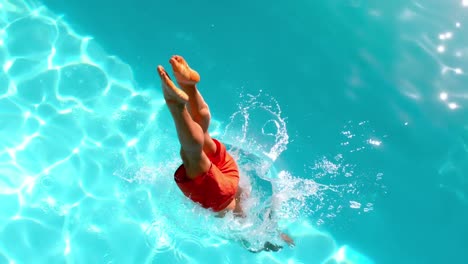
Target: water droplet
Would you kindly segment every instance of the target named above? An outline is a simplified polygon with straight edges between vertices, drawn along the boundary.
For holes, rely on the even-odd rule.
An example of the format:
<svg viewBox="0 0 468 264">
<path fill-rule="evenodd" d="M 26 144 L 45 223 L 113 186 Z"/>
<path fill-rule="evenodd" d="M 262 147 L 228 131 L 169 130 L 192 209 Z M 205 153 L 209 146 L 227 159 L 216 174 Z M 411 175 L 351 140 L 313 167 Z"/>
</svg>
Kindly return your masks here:
<svg viewBox="0 0 468 264">
<path fill-rule="evenodd" d="M 457 104 L 452 102 L 453 103 L 450 103 L 448 104 L 449 108 L 453 110 L 458 108 L 458 105 Z"/>
<path fill-rule="evenodd" d="M 449 95 L 445 92 L 441 92 L 439 96 L 442 101 L 443 101 L 447 100 L 448 96 Z"/>
<path fill-rule="evenodd" d="M 361 208 L 361 204 L 359 202 L 355 201 L 350 201 L 350 207 L 354 209 L 358 209 Z"/>
<path fill-rule="evenodd" d="M 440 44 L 437 48 L 437 50 L 440 54 L 441 53 L 445 52 L 445 46 L 441 45 Z"/>
</svg>

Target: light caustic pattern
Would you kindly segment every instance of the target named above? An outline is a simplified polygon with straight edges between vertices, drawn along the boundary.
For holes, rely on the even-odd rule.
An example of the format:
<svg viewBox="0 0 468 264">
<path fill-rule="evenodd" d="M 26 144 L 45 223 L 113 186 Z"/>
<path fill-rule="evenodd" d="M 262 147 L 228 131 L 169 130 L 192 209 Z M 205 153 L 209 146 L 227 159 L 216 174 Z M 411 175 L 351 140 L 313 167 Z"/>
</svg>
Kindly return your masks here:
<svg viewBox="0 0 468 264">
<path fill-rule="evenodd" d="M 195 263 L 209 256 L 213 263 L 233 262 L 242 263 L 266 263 L 299 260 L 287 250 L 278 255 L 245 255 L 247 251 L 232 241 L 247 237 L 252 248 L 267 240 L 279 242 L 275 226 L 285 227 L 294 220 L 303 218 L 327 204 L 323 197 L 326 192 L 336 193 L 345 190 L 350 185 L 329 186 L 296 177 L 285 171 L 276 172 L 272 165 L 289 143 L 285 120 L 277 103 L 267 96 L 246 96 L 223 133 L 214 119 L 212 133 L 236 145 L 251 146 L 241 151 L 257 153 L 255 162 L 241 164 L 243 185 L 258 175 L 272 181 L 274 196 L 269 205 L 277 211 L 273 220 L 268 220 L 261 208 L 245 220 L 215 219 L 207 212 L 184 198 L 170 178 L 179 161 L 174 128 L 160 129 L 169 125 L 171 119 L 162 117 L 164 104 L 161 95 L 137 89 L 130 67 L 115 57 L 107 55 L 91 38 L 77 35 L 62 19 L 50 13 L 46 8 L 19 1 L 0 1 L 0 112 L 0 262 L 11 263 L 160 263 Z M 321 251 L 323 258 L 311 262 L 307 255 L 300 259 L 309 264 L 335 258 L 336 262 L 346 261 L 348 249 L 337 249 L 331 237 L 317 231 L 305 222 L 295 234 L 302 235 L 310 231 L 330 247 Z M 266 198 L 252 190 L 252 197 L 245 203 L 253 208 Z M 242 153 L 234 148 L 233 153 L 243 160 Z M 306 253 L 311 251 L 298 246 L 298 252 Z M 262 135 L 253 135 L 253 131 L 262 131 Z M 258 114 L 253 123 L 248 120 Z"/>
<path fill-rule="evenodd" d="M 468 169 L 466 165 L 468 160 L 468 130 L 466 125 L 468 94 L 466 87 L 468 65 L 467 61 L 468 51 L 466 44 L 468 41 L 467 37 L 468 21 L 466 17 L 468 10 L 468 1 L 461 0 L 457 3 L 451 3 L 446 7 L 454 7 L 448 12 L 441 12 L 437 10 L 432 10 L 422 2 L 418 3 L 415 2 L 404 11 L 401 17 L 401 23 L 407 28 L 417 25 L 419 30 L 418 34 L 405 34 L 404 38 L 409 42 L 414 42 L 431 59 L 424 62 L 428 67 L 419 67 L 414 55 L 404 53 L 401 62 L 401 69 L 398 73 L 402 76 L 409 75 L 402 86 L 409 97 L 420 102 L 436 102 L 443 105 L 451 115 L 451 121 L 465 127 L 459 130 L 450 128 L 456 135 L 461 134 L 449 153 L 447 159 L 439 169 L 440 179 L 440 189 L 451 193 L 464 203 L 468 203 Z M 407 74 L 412 72 L 421 73 L 419 69 L 431 69 L 423 75 L 427 80 L 424 87 L 417 87 L 409 78 L 414 78 L 414 74 Z M 440 118 L 437 112 L 431 116 L 435 123 L 440 122 L 446 124 L 446 120 L 438 121 L 443 118 L 448 119 L 444 114 Z M 436 19 L 432 19 L 433 16 L 421 16 L 427 11 L 441 16 Z M 422 94 L 428 94 L 433 98 L 425 98 Z M 429 93 L 423 93 L 423 89 L 429 89 Z"/>
<path fill-rule="evenodd" d="M 468 92 L 466 91 L 466 73 L 468 50 L 465 45 L 459 45 L 466 42 L 454 41 L 466 36 L 466 29 L 467 23 L 466 19 L 458 19 L 449 29 L 439 34 L 437 50 L 441 57 L 439 62 L 442 66 L 442 74 L 445 78 L 438 85 L 440 89 L 439 96 L 440 101 L 447 105 L 450 110 L 462 110 L 466 111 L 466 103 L 468 99 Z M 458 141 L 448 154 L 446 160 L 439 170 L 440 177 L 440 188 L 452 194 L 459 200 L 468 205 L 468 129 L 465 117 L 462 121 L 465 125 L 463 133 Z M 468 1 L 463 0 L 461 4 L 466 13 L 468 6 Z M 458 78 L 454 80 L 450 75 L 457 75 L 465 78 Z"/>
<path fill-rule="evenodd" d="M 431 124 L 440 124 L 450 130 L 450 134 L 459 137 L 448 155 L 447 159 L 439 169 L 440 179 L 440 188 L 456 196 L 461 202 L 468 203 L 468 170 L 466 165 L 468 160 L 468 136 L 467 117 L 468 93 L 466 88 L 468 67 L 467 58 L 468 54 L 467 43 L 468 22 L 467 18 L 468 6 L 468 0 L 456 0 L 449 3 L 434 1 L 407 1 L 402 5 L 397 14 L 393 14 L 385 9 L 369 8 L 368 12 L 375 23 L 381 22 L 391 17 L 396 19 L 393 24 L 397 27 L 398 39 L 391 45 L 395 51 L 395 64 L 380 74 L 397 82 L 395 86 L 401 94 L 409 99 L 412 103 Z M 395 111 L 399 113 L 401 124 L 412 130 L 416 122 L 413 110 L 409 110 L 401 104 L 393 103 Z M 371 54 L 366 54 L 369 63 L 376 69 L 384 69 Z M 353 77 L 353 82 L 359 84 L 361 80 L 357 77 Z M 364 4 L 359 8 L 367 8 Z M 378 6 L 380 4 L 368 4 Z"/>
<path fill-rule="evenodd" d="M 435 16 L 426 16 L 422 14 L 433 12 L 438 14 L 440 10 L 433 10 L 421 3 L 413 2 L 401 12 L 399 22 L 404 30 L 401 31 L 402 45 L 408 46 L 415 43 L 418 50 L 426 55 L 427 61 L 417 60 L 419 54 L 412 49 L 405 48 L 399 55 L 400 63 L 397 71 L 402 93 L 410 98 L 419 102 L 427 101 L 431 102 L 437 100 L 447 107 L 448 111 L 465 111 L 468 95 L 464 86 L 467 79 L 466 70 L 468 66 L 466 59 L 468 52 L 466 48 L 466 22 L 467 3 L 463 0 L 461 7 L 453 6 L 453 9 L 445 14 L 441 11 L 439 19 L 431 19 Z M 423 77 L 424 81 L 417 84 L 416 79 Z M 428 71 L 421 76 L 423 68 Z M 416 27 L 417 31 L 411 30 Z M 431 95 L 429 99 L 426 95 Z M 425 68 L 422 63 L 426 64 Z"/>
<path fill-rule="evenodd" d="M 253 210 L 257 215 L 246 219 L 255 229 L 246 234 L 253 245 L 265 240 L 265 234 L 270 235 L 264 228 L 269 225 L 278 225 L 282 228 L 287 228 L 295 235 L 308 237 L 322 246 L 313 248 L 309 247 L 304 251 L 309 253 L 306 258 L 299 254 L 294 258 L 288 260 L 294 263 L 306 260 L 310 263 L 346 263 L 350 261 L 357 263 L 372 263 L 366 257 L 346 246 L 337 249 L 332 237 L 311 227 L 310 220 L 300 222 L 304 219 L 313 219 L 314 227 L 331 221 L 341 213 L 349 210 L 353 213 L 370 213 L 373 209 L 373 202 L 377 193 L 386 191 L 382 182 L 383 174 L 377 171 L 373 172 L 366 171 L 347 162 L 350 155 L 369 151 L 380 146 L 386 137 L 375 132 L 367 120 L 356 124 L 349 122 L 343 129 L 343 153 L 336 154 L 332 159 L 325 157 L 319 159 L 307 168 L 306 175 L 296 176 L 285 170 L 278 171 L 274 166 L 274 162 L 288 146 L 289 138 L 285 120 L 280 107 L 276 100 L 261 91 L 258 95 L 241 94 L 242 99 L 238 106 L 238 111 L 233 114 L 224 132 L 224 137 L 227 142 L 236 142 L 235 146 L 242 146 L 243 152 L 233 146 L 230 151 L 237 157 L 250 153 L 256 153 L 262 158 L 258 159 L 239 158 L 242 171 L 241 178 L 241 187 L 243 178 L 251 181 L 256 177 L 260 177 L 271 182 L 273 193 L 267 207 L 272 208 L 274 217 L 272 221 L 265 221 L 261 214 L 265 212 L 265 207 L 258 206 L 260 194 L 255 194 L 255 189 L 250 189 L 254 194 L 250 200 L 245 201 L 247 206 L 258 205 Z M 243 227 L 243 234 L 250 229 Z M 258 136 L 258 131 L 262 131 L 262 136 Z M 286 260 L 275 260 L 280 263 Z M 313 259 L 312 254 L 318 258 Z M 276 259 L 272 257 L 268 261 Z M 244 164 L 246 160 L 250 161 Z"/>
<path fill-rule="evenodd" d="M 356 123 L 349 121 L 342 130 L 343 141 L 341 145 L 343 152 L 330 157 L 320 157 L 310 165 L 306 164 L 306 176 L 296 176 L 285 170 L 277 171 L 273 166 L 274 162 L 287 148 L 289 140 L 285 119 L 282 115 L 281 108 L 274 98 L 261 92 L 257 95 L 241 95 L 242 99 L 237 112 L 233 114 L 224 134 L 226 141 L 234 142 L 248 152 L 264 154 L 260 164 L 253 163 L 243 164 L 242 168 L 248 173 L 261 175 L 271 181 L 274 191 L 274 201 L 279 210 L 279 216 L 290 220 L 313 214 L 317 224 L 321 224 L 335 217 L 345 208 L 351 208 L 360 213 L 366 213 L 373 210 L 373 198 L 377 193 L 384 192 L 386 187 L 382 184 L 383 173 L 361 168 L 347 161 L 352 156 L 378 148 L 383 144 L 387 136 L 378 134 L 367 121 Z M 254 134 L 262 130 L 262 138 Z M 263 120 L 263 122 L 249 122 L 252 120 Z M 236 155 L 238 149 L 235 148 L 231 150 Z M 365 188 L 366 192 L 360 192 Z M 275 172 L 271 173 L 272 167 Z"/>
<path fill-rule="evenodd" d="M 62 263 L 67 260 L 77 263 L 103 263 L 116 258 L 128 263 L 141 263 L 151 251 L 145 255 L 132 254 L 132 249 L 145 248 L 146 240 L 145 232 L 153 219 L 153 211 L 149 203 L 151 194 L 145 189 L 137 188 L 125 193 L 125 182 L 112 173 L 127 168 L 133 163 L 142 162 L 141 153 L 154 153 L 151 158 L 157 158 L 156 149 L 162 136 L 158 136 L 155 125 L 158 119 L 159 109 L 164 106 L 162 98 L 135 89 L 131 68 L 116 58 L 108 55 L 90 38 L 79 36 L 59 17 L 52 15 L 46 8 L 19 1 L 0 1 L 0 156 L 0 263 Z M 129 251 L 125 253 L 111 250 L 124 244 Z M 130 245 L 125 243 L 129 240 L 135 241 Z"/>
</svg>

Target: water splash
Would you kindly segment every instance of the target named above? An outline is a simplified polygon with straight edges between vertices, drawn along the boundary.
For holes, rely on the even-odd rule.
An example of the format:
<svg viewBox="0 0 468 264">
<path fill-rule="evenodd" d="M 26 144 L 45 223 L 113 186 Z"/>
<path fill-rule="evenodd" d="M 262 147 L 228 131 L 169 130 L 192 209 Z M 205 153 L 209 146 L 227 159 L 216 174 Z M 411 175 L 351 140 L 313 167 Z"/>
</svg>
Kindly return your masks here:
<svg viewBox="0 0 468 264">
<path fill-rule="evenodd" d="M 349 121 L 343 128 L 341 133 L 342 137 L 340 145 L 341 152 L 337 154 L 318 158 L 313 165 L 308 166 L 307 174 L 313 175 L 314 179 L 322 184 L 323 188 L 319 190 L 317 196 L 322 198 L 314 201 L 316 205 L 313 210 L 317 225 L 322 225 L 326 223 L 332 223 L 337 216 L 345 212 L 353 214 L 369 213 L 374 210 L 374 202 L 377 196 L 381 194 L 385 194 L 387 188 L 384 183 L 384 174 L 376 168 L 363 167 L 353 162 L 360 159 L 361 155 L 367 155 L 371 152 L 376 150 L 386 143 L 387 135 L 382 135 L 374 130 L 368 121 L 355 122 Z"/>
<path fill-rule="evenodd" d="M 242 146 L 247 150 L 256 153 L 261 153 L 267 157 L 273 162 L 286 150 L 289 142 L 289 137 L 286 124 L 286 118 L 282 117 L 282 112 L 277 100 L 261 91 L 257 95 L 245 94 L 240 95 L 240 102 L 238 105 L 238 110 L 230 116 L 230 123 L 225 127 L 224 138 L 231 142 L 236 142 L 236 146 Z M 263 131 L 260 136 L 257 131 Z M 250 120 L 256 120 L 252 124 Z"/>
<path fill-rule="evenodd" d="M 333 186 L 328 186 L 294 176 L 286 171 L 277 172 L 273 164 L 286 149 L 289 141 L 285 118 L 277 101 L 268 95 L 242 95 L 239 111 L 233 114 L 222 139 L 236 144 L 231 149 L 240 160 L 242 170 L 241 187 L 250 188 L 251 196 L 244 202 L 250 213 L 246 219 L 238 219 L 230 215 L 223 219 L 217 219 L 209 212 L 192 203 L 181 194 L 172 180 L 173 172 L 180 161 L 177 157 L 178 148 L 163 136 L 172 131 L 158 131 L 158 121 L 168 124 L 169 120 L 159 120 L 162 101 L 153 100 L 153 93 L 136 90 L 131 69 L 115 57 L 109 56 L 89 37 L 79 36 L 61 19 L 49 13 L 45 8 L 31 9 L 19 5 L 13 10 L 20 15 L 5 27 L 40 28 L 44 35 L 29 34 L 40 38 L 34 47 L 12 45 L 26 37 L 11 30 L 1 32 L 0 52 L 8 89 L 0 93 L 1 104 L 15 117 L 5 134 L 10 137 L 0 151 L 2 162 L 2 174 L 19 176 L 14 178 L 1 178 L 8 183 L 0 191 L 2 195 L 12 196 L 12 207 L 3 217 L 9 220 L 10 237 L 22 239 L 17 231 L 28 229 L 27 225 L 16 225 L 24 216 L 33 211 L 31 218 L 43 214 L 45 224 L 63 229 L 64 236 L 60 237 L 60 229 L 50 240 L 52 245 L 61 239 L 60 245 L 71 262 L 86 262 L 83 258 L 97 253 L 86 249 L 89 244 L 98 245 L 97 252 L 106 252 L 98 262 L 108 262 L 139 255 L 140 251 L 126 251 L 124 256 L 114 248 L 127 248 L 124 244 L 130 239 L 115 238 L 119 235 L 130 236 L 133 245 L 149 245 L 156 255 L 177 250 L 182 241 L 191 241 L 206 248 L 220 247 L 232 241 L 247 238 L 251 249 L 260 248 L 265 241 L 280 243 L 278 234 L 283 222 L 291 222 L 314 211 L 315 201 L 323 201 L 323 192 L 338 190 Z M 30 64 L 23 59 L 33 53 L 38 54 L 39 65 Z M 46 151 L 47 160 L 30 159 L 38 150 Z M 91 92 L 83 88 L 87 84 L 95 85 Z M 15 132 L 25 130 L 33 130 L 23 136 Z M 46 218 L 44 213 L 52 213 L 51 219 Z M 22 260 L 21 254 L 10 258 Z M 150 160 L 160 160 L 162 164 L 155 164 Z M 34 70 L 25 75 L 31 65 Z M 180 251 L 179 258 L 187 257 Z M 127 263 L 142 263 L 136 260 Z M 12 10 L 12 3 L 7 10 Z"/>
</svg>

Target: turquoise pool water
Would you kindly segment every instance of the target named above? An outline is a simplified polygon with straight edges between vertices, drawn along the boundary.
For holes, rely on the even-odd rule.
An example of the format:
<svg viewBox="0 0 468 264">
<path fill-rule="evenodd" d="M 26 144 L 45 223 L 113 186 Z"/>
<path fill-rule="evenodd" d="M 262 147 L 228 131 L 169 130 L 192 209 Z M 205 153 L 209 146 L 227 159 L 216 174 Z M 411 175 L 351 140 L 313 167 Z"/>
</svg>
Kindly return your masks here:
<svg viewBox="0 0 468 264">
<path fill-rule="evenodd" d="M 465 263 L 467 258 L 468 238 L 468 143 L 466 75 L 468 1 L 367 1 L 363 0 L 219 2 L 205 1 L 137 1 L 45 0 L 41 2 L 0 0 L 0 168 L 0 263 Z M 210 105 L 213 115 L 212 134 L 229 144 L 242 169 L 242 184 L 252 187 L 252 196 L 246 203 L 252 212 L 246 220 L 217 219 L 185 199 L 173 182 L 172 173 L 180 162 L 174 128 L 163 100 L 154 70 L 157 64 L 168 66 L 167 60 L 173 54 L 183 54 L 202 75 L 201 91 Z M 245 239 L 253 249 L 265 241 L 277 242 L 277 228 L 291 234 L 297 245 L 277 252 L 250 253 L 239 241 Z M 274 220 L 264 216 L 270 207 L 275 211 Z"/>
</svg>

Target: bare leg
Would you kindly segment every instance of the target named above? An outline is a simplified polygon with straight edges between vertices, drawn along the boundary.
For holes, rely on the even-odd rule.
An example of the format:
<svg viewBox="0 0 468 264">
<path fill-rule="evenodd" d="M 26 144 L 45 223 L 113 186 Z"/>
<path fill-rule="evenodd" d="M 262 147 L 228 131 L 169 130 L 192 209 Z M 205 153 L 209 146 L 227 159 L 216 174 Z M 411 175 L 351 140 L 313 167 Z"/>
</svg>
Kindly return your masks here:
<svg viewBox="0 0 468 264">
<path fill-rule="evenodd" d="M 182 151 L 182 158 L 188 177 L 192 179 L 208 171 L 211 165 L 211 162 L 203 151 L 204 141 L 204 134 L 202 129 L 199 124 L 194 121 L 187 110 L 186 105 L 189 99 L 186 93 L 179 89 L 175 86 L 162 66 L 158 66 L 158 72 L 162 82 L 163 94 L 174 121 Z"/>
<path fill-rule="evenodd" d="M 196 122 L 201 128 L 203 132 L 203 152 L 207 155 L 211 155 L 215 153 L 217 149 L 216 145 L 209 134 L 208 130 L 211 118 L 211 115 L 207 104 L 196 86 L 196 85 L 200 80 L 200 76 L 195 70 L 191 69 L 183 57 L 175 55 L 170 60 L 174 74 L 179 85 L 188 96 L 188 111 L 194 122 Z M 240 198 L 243 192 L 242 188 L 239 188 L 235 198 L 220 214 L 221 218 L 228 211 L 233 211 L 236 216 L 245 217 L 240 201 Z M 181 152 L 182 160 L 186 156 L 185 149 L 182 148 Z"/>
<path fill-rule="evenodd" d="M 189 67 L 188 63 L 181 56 L 175 55 L 170 60 L 176 79 L 179 85 L 188 96 L 189 97 L 188 106 L 188 110 L 193 120 L 202 128 L 204 135 L 204 140 L 203 151 L 208 155 L 213 155 L 216 151 L 216 145 L 212 139 L 208 132 L 211 116 L 208 106 L 196 86 L 200 79 L 200 77 L 198 73 Z"/>
</svg>

